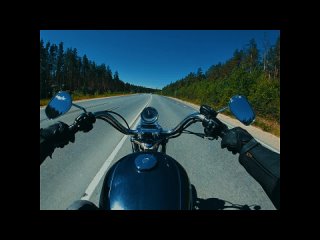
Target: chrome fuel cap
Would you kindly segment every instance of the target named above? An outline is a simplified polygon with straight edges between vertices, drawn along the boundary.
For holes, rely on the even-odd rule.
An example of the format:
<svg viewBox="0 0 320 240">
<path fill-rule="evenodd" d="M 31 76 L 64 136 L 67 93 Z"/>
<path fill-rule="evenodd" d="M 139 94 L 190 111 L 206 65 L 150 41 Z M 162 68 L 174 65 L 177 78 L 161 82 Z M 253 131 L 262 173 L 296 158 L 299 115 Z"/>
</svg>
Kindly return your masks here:
<svg viewBox="0 0 320 240">
<path fill-rule="evenodd" d="M 153 155 L 149 154 L 142 154 L 138 156 L 137 156 L 135 160 L 135 164 L 137 169 L 140 171 L 149 170 L 156 166 L 157 160 Z"/>
</svg>

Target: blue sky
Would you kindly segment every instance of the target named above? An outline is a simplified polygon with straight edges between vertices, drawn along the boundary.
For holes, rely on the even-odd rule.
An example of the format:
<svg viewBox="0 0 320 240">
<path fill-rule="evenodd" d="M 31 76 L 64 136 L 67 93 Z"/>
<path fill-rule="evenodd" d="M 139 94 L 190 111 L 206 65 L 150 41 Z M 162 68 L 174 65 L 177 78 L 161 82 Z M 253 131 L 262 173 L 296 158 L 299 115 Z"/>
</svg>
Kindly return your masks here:
<svg viewBox="0 0 320 240">
<path fill-rule="evenodd" d="M 40 39 L 57 44 L 64 41 L 64 49 L 69 47 L 78 49 L 78 56 L 87 55 L 89 59 L 94 61 L 98 64 L 104 63 L 110 66 L 112 72 L 118 71 L 121 80 L 132 84 L 155 88 L 161 88 L 168 84 L 184 77 L 191 72 L 196 72 L 200 66 L 204 72 L 214 64 L 228 60 L 232 56 L 235 49 L 242 49 L 253 37 L 256 41 L 259 49 L 263 51 L 263 43 L 266 35 L 270 45 L 273 45 L 280 34 L 280 30 L 40 30 Z"/>
</svg>

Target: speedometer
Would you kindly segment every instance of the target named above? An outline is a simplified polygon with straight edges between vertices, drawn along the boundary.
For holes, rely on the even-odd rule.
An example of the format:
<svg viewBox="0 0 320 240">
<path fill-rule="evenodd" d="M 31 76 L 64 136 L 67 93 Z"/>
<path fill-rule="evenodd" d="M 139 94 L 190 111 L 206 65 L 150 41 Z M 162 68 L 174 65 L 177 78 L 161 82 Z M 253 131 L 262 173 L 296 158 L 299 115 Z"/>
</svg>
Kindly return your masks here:
<svg viewBox="0 0 320 240">
<path fill-rule="evenodd" d="M 151 124 L 157 121 L 158 119 L 158 113 L 156 109 L 152 107 L 148 107 L 144 109 L 141 114 L 141 118 L 143 122 L 143 123 L 147 124 Z"/>
</svg>

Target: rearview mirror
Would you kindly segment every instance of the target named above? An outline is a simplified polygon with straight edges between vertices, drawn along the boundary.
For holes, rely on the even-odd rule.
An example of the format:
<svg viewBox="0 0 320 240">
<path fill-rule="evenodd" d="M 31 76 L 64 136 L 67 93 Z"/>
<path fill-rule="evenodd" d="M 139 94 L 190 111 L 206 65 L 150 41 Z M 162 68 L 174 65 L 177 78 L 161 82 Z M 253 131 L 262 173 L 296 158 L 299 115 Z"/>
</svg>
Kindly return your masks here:
<svg viewBox="0 0 320 240">
<path fill-rule="evenodd" d="M 55 95 L 50 101 L 47 106 L 45 110 L 46 116 L 50 119 L 54 119 L 62 115 L 67 112 L 71 108 L 72 104 L 72 100 L 70 95 L 69 93 L 64 91 L 61 91 Z"/>
<path fill-rule="evenodd" d="M 229 108 L 230 110 L 237 119 L 245 125 L 247 126 L 254 122 L 255 118 L 255 113 L 253 109 L 248 101 L 246 97 L 240 95 L 236 95 L 231 98 L 229 102 Z"/>
</svg>

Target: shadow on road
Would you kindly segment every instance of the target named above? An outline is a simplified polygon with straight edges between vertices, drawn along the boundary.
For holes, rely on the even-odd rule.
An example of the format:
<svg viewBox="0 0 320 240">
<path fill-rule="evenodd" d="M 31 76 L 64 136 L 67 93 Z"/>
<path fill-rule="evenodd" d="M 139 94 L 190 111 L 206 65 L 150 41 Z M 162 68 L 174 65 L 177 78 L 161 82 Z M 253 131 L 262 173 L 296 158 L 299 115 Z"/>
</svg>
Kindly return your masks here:
<svg viewBox="0 0 320 240">
<path fill-rule="evenodd" d="M 259 210 L 262 208 L 258 205 L 250 205 L 244 204 L 246 205 L 235 204 L 228 201 L 216 198 L 214 198 L 202 199 L 197 197 L 197 193 L 195 188 L 192 184 L 193 200 L 194 206 L 194 210 Z"/>
</svg>

